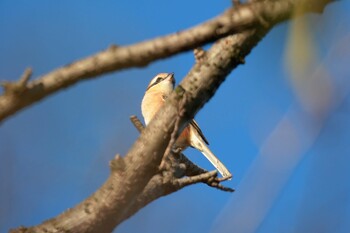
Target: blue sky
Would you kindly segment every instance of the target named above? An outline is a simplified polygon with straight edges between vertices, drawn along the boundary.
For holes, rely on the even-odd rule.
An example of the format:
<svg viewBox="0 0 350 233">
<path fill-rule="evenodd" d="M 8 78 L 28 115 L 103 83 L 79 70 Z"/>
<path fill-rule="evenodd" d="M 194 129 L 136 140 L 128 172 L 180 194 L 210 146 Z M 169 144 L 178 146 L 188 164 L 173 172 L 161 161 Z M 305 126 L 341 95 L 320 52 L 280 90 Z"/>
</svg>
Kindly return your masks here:
<svg viewBox="0 0 350 233">
<path fill-rule="evenodd" d="M 343 233 L 350 231 L 350 186 L 349 178 L 350 98 L 350 69 L 347 62 L 350 57 L 350 30 L 349 1 L 340 1 L 329 6 L 323 15 L 308 17 L 315 58 L 299 78 L 291 71 L 288 56 L 288 48 L 291 32 L 291 24 L 283 23 L 273 29 L 246 59 L 246 63 L 233 71 L 214 97 L 197 115 L 196 119 L 210 142 L 210 148 L 227 166 L 234 175 L 234 179 L 226 183 L 237 190 L 234 194 L 220 192 L 201 184 L 189 187 L 154 202 L 117 228 L 116 232 L 165 232 L 212 232 L 330 232 Z M 108 176 L 108 162 L 116 153 L 125 154 L 138 135 L 128 118 L 133 114 L 140 116 L 140 103 L 149 80 L 158 72 L 174 72 L 178 82 L 184 77 L 193 64 L 193 54 L 189 52 L 153 63 L 147 67 L 127 70 L 102 76 L 97 79 L 85 81 L 53 95 L 6 120 L 0 128 L 0 232 L 22 225 L 34 225 L 56 215 L 80 202 L 98 188 Z M 137 3 L 128 1 L 21 1 L 0 0 L 0 80 L 16 80 L 27 66 L 32 66 L 35 78 L 53 69 L 103 50 L 112 44 L 123 45 L 134 43 L 190 27 L 215 16 L 229 7 L 230 1 L 216 1 L 206 5 L 201 1 L 141 1 Z M 197 150 L 189 149 L 185 152 L 193 161 L 208 169 L 213 169 Z M 302 44 L 295 51 L 303 50 Z"/>
</svg>

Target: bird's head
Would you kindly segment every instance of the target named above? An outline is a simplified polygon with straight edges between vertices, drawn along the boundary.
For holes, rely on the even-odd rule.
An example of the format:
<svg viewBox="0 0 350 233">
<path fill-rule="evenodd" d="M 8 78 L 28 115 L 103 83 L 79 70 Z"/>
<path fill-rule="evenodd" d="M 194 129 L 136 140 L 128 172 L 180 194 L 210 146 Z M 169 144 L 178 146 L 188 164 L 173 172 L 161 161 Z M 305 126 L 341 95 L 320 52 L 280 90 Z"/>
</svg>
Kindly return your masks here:
<svg viewBox="0 0 350 233">
<path fill-rule="evenodd" d="M 174 73 L 159 73 L 151 80 L 148 86 L 146 91 L 151 91 L 149 90 L 155 91 L 160 90 L 158 91 L 170 92 L 173 90 L 175 83 Z"/>
</svg>

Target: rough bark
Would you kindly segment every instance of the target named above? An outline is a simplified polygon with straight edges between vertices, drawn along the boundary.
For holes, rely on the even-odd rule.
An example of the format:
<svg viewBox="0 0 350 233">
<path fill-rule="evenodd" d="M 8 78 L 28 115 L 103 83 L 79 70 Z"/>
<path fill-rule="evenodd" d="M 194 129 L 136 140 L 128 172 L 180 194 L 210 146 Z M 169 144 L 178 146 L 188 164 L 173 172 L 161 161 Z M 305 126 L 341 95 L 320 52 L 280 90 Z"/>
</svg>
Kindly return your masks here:
<svg viewBox="0 0 350 233">
<path fill-rule="evenodd" d="M 31 228 L 21 227 L 12 232 L 110 232 L 120 223 L 144 206 L 161 196 L 166 195 L 193 183 L 204 182 L 212 186 L 220 185 L 220 180 L 216 178 L 216 172 L 205 172 L 198 168 L 191 167 L 190 163 L 186 164 L 184 157 L 177 155 L 166 156 L 169 165 L 163 170 L 159 169 L 164 153 L 169 146 L 169 142 L 175 128 L 177 135 L 200 109 L 214 94 L 226 77 L 237 65 L 241 64 L 252 49 L 276 23 L 291 16 L 294 5 L 302 2 L 290 0 L 288 1 L 261 1 L 261 8 L 268 7 L 273 8 L 265 11 L 257 7 L 254 12 L 250 11 L 253 3 L 246 6 L 239 5 L 243 10 L 237 10 L 241 15 L 232 14 L 233 10 L 227 14 L 231 16 L 226 19 L 229 26 L 231 22 L 237 22 L 231 18 L 237 17 L 237 19 L 250 14 L 254 17 L 261 17 L 254 21 L 257 25 L 250 29 L 222 39 L 216 42 L 212 47 L 195 65 L 168 99 L 166 103 L 156 116 L 144 130 L 124 158 L 117 156 L 111 162 L 111 174 L 105 183 L 96 192 L 76 206 L 60 215 Z M 153 48 L 157 55 L 150 60 L 139 63 L 135 62 L 117 66 L 119 58 L 110 61 L 104 56 L 116 56 L 115 52 L 121 49 L 132 62 L 134 54 L 129 48 L 116 48 L 113 52 L 109 50 L 95 56 L 102 58 L 102 63 L 94 61 L 90 58 L 74 63 L 70 67 L 76 67 L 78 70 L 73 81 L 64 81 L 69 68 L 60 68 L 65 71 L 53 71 L 58 73 L 63 72 L 59 78 L 65 87 L 79 80 L 101 74 L 101 70 L 87 67 L 81 64 L 90 60 L 92 66 L 107 62 L 102 73 L 135 65 L 144 65 L 152 60 L 171 55 L 180 51 L 171 49 L 171 45 L 167 50 L 172 52 L 159 53 L 161 37 Z M 42 89 L 38 91 L 43 94 L 35 97 L 29 104 L 59 89 L 57 85 L 52 89 L 46 89 L 47 85 L 53 85 L 55 78 L 47 83 L 43 81 L 49 76 L 45 76 L 38 81 L 28 84 L 28 90 L 24 90 L 23 95 L 29 94 L 37 83 L 42 83 Z M 319 11 L 330 1 L 303 1 L 308 3 L 307 11 Z M 151 42 L 144 42 L 150 46 L 154 46 Z M 17 105 L 23 107 L 20 99 Z M 191 48 L 193 44 L 188 47 L 184 46 L 185 50 Z M 219 35 L 227 35 L 225 32 Z M 10 95 L 6 91 L 4 95 Z"/>
</svg>

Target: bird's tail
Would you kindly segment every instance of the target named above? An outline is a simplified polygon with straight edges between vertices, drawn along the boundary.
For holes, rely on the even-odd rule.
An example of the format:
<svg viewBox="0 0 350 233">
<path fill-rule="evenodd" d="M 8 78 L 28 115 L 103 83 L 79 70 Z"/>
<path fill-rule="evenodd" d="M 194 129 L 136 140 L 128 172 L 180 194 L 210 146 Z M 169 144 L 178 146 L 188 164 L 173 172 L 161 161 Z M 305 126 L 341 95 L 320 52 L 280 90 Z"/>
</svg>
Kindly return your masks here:
<svg viewBox="0 0 350 233">
<path fill-rule="evenodd" d="M 230 172 L 225 166 L 211 151 L 208 147 L 208 146 L 203 143 L 202 144 L 200 150 L 202 153 L 212 164 L 225 179 L 230 179 L 232 178 L 232 174 Z"/>
<path fill-rule="evenodd" d="M 206 157 L 225 179 L 231 179 L 232 175 L 222 162 L 215 156 L 207 146 L 208 142 L 205 138 L 199 127 L 197 123 L 193 120 L 189 126 L 191 130 L 190 131 L 191 134 L 190 139 L 190 145 L 195 148 L 202 152 L 202 154 Z"/>
</svg>

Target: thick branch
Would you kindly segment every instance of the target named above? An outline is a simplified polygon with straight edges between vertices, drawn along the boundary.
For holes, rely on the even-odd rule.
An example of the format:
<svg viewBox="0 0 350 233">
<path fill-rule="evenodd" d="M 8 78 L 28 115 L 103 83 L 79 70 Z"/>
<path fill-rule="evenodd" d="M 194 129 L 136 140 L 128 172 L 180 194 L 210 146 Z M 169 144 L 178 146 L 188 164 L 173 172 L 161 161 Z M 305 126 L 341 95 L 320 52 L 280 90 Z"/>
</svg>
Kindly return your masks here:
<svg viewBox="0 0 350 233">
<path fill-rule="evenodd" d="M 156 60 L 168 57 L 181 52 L 190 50 L 209 42 L 215 41 L 219 38 L 251 28 L 266 24 L 266 22 L 273 23 L 279 22 L 288 18 L 291 16 L 294 5 L 304 3 L 308 4 L 306 10 L 317 12 L 323 9 L 326 4 L 332 0 L 286 0 L 282 1 L 270 1 L 254 2 L 240 5 L 207 22 L 186 30 L 133 45 L 123 47 L 113 46 L 106 50 L 97 54 L 75 62 L 71 64 L 55 70 L 33 81 L 26 83 L 25 90 L 19 94 L 5 92 L 0 98 L 0 121 L 15 113 L 23 108 L 32 104 L 57 91 L 70 86 L 81 80 L 92 78 L 110 72 L 132 67 L 140 67 L 145 66 Z"/>
<path fill-rule="evenodd" d="M 261 32 L 252 31 L 226 38 L 218 42 L 208 51 L 206 60 L 202 63 L 196 65 L 181 84 L 184 87 L 178 86 L 162 109 L 150 123 L 130 150 L 124 159 L 117 157 L 113 166 L 114 170 L 106 182 L 97 192 L 77 206 L 55 218 L 35 227 L 26 229 L 27 232 L 55 232 L 68 230 L 72 232 L 109 232 L 128 216 L 131 216 L 129 210 L 133 208 L 133 204 L 138 197 L 142 197 L 142 193 L 146 186 L 158 173 L 158 167 L 161 161 L 174 127 L 175 121 L 179 114 L 177 105 L 185 98 L 184 107 L 185 113 L 180 122 L 180 126 L 184 127 L 186 122 L 190 120 L 203 104 L 206 101 L 213 95 L 216 89 L 230 71 L 241 62 L 241 57 L 249 53 L 250 49 L 264 36 L 265 29 Z M 153 198 L 144 198 L 147 202 Z M 186 184 L 185 180 L 182 184 Z"/>
<path fill-rule="evenodd" d="M 226 38 L 216 43 L 207 53 L 207 59 L 202 63 L 195 66 L 181 84 L 190 91 L 186 91 L 181 87 L 177 87 L 163 108 L 143 131 L 124 159 L 117 157 L 112 167 L 114 171 L 102 187 L 90 197 L 77 206 L 58 216 L 35 227 L 16 229 L 28 232 L 55 232 L 59 231 L 84 232 L 111 232 L 113 228 L 130 215 L 129 209 L 133 209 L 133 204 L 138 197 L 142 197 L 141 194 L 150 180 L 157 178 L 158 169 L 172 132 L 178 112 L 177 104 L 186 97 L 185 106 L 186 113 L 180 123 L 183 128 L 186 123 L 203 104 L 203 100 L 206 102 L 215 91 L 217 87 L 225 78 L 228 72 L 240 63 L 240 59 L 235 58 L 246 55 L 255 44 L 262 38 L 263 34 L 255 34 L 253 31 Z M 147 196 L 143 200 L 150 201 L 153 196 Z M 198 79 L 197 74 L 203 77 Z M 246 47 L 241 45 L 246 43 Z M 204 85 L 206 82 L 210 86 Z"/>
<path fill-rule="evenodd" d="M 271 22 L 266 20 L 264 27 L 255 29 L 222 39 L 215 43 L 206 54 L 206 58 L 198 64 L 197 63 L 168 99 L 166 103 L 151 122 L 142 132 L 123 160 L 118 155 L 112 165 L 112 173 L 104 185 L 90 197 L 77 206 L 58 216 L 40 225 L 30 228 L 18 229 L 28 232 L 63 232 L 67 231 L 74 232 L 111 232 L 115 227 L 132 213 L 136 200 L 144 200 L 145 204 L 155 197 L 147 198 L 143 194 L 152 180 L 165 178 L 167 176 L 161 176 L 158 168 L 175 126 L 175 121 L 180 117 L 178 134 L 199 110 L 214 94 L 216 90 L 225 79 L 232 69 L 241 63 L 243 59 L 262 38 L 269 29 L 276 21 L 271 18 Z M 198 177 L 192 181 L 199 182 L 211 175 L 215 178 L 213 173 L 207 173 L 207 175 Z M 178 185 L 187 185 L 191 181 L 186 179 L 177 182 Z M 284 2 L 295 3 L 300 1 L 281 1 Z M 168 194 L 171 189 L 162 191 Z M 293 9 L 289 9 L 289 15 Z"/>
</svg>

